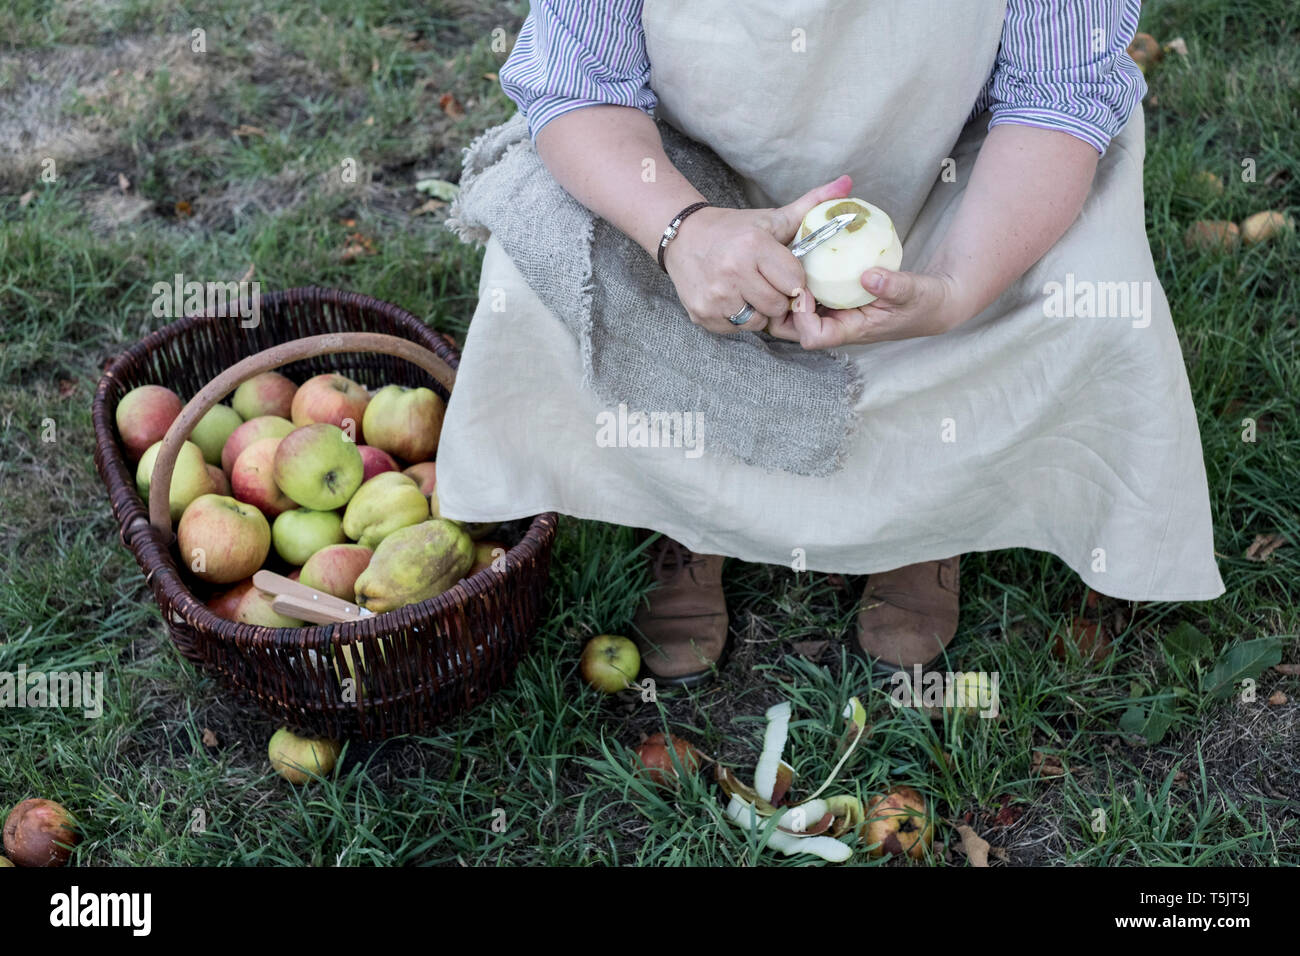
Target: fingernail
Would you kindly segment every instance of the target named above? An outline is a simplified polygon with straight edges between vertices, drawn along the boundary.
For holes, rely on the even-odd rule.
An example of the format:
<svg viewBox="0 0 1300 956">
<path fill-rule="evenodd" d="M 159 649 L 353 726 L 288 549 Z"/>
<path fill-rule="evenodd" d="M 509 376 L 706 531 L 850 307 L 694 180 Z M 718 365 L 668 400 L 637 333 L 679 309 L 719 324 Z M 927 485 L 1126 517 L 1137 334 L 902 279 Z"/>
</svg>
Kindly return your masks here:
<svg viewBox="0 0 1300 956">
<path fill-rule="evenodd" d="M 872 272 L 868 274 L 866 281 L 866 288 L 871 291 L 876 292 L 880 291 L 883 284 L 883 279 L 880 274 Z"/>
</svg>

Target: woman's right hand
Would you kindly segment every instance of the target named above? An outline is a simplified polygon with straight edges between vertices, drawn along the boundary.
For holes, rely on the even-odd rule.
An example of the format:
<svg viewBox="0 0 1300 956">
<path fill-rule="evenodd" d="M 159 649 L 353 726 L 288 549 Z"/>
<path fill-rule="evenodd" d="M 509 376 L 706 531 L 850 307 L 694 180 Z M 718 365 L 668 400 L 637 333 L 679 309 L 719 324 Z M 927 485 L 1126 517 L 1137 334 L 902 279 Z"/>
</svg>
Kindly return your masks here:
<svg viewBox="0 0 1300 956">
<path fill-rule="evenodd" d="M 784 207 L 763 209 L 702 208 L 687 218 L 664 252 L 665 267 L 690 318 L 696 324 L 719 335 L 740 331 L 761 332 L 771 320 L 781 320 L 789 311 L 791 298 L 798 295 L 805 279 L 802 263 L 785 247 L 793 240 L 807 212 L 823 201 L 849 197 L 852 183 L 847 175 L 812 190 Z M 745 325 L 733 325 L 727 317 L 740 311 L 747 301 L 756 311 Z"/>
</svg>

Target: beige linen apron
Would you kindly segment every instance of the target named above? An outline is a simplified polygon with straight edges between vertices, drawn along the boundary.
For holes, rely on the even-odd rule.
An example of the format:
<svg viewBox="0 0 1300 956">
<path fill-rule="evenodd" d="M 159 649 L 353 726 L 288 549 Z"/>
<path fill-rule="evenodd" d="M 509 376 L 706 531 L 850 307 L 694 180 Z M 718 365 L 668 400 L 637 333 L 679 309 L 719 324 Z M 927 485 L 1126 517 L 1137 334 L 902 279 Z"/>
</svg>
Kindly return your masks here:
<svg viewBox="0 0 1300 956">
<path fill-rule="evenodd" d="M 1042 261 L 984 312 L 948 335 L 843 349 L 863 370 L 859 422 L 842 470 L 823 479 L 771 472 L 708 454 L 708 422 L 699 448 L 641 447 L 627 409 L 608 409 L 580 385 L 582 364 L 575 338 L 537 299 L 494 239 L 487 244 L 475 313 L 439 448 L 439 494 L 445 515 L 469 521 L 503 520 L 548 511 L 663 531 L 698 551 L 825 571 L 868 573 L 965 552 L 1023 547 L 1054 553 L 1095 590 L 1126 600 L 1212 599 L 1224 591 L 1214 560 L 1207 490 L 1197 426 L 1181 353 L 1145 235 L 1142 191 L 1143 119 L 1138 110 L 1103 158 L 1080 218 Z M 904 242 L 903 270 L 924 261 L 955 212 L 987 128 L 988 115 L 963 124 L 995 61 L 1005 3 L 920 0 L 726 2 L 722 0 L 645 0 L 643 19 L 659 116 L 714 150 L 743 176 L 752 202 L 778 206 L 847 171 L 854 179 L 853 194 L 889 211 Z M 939 177 L 946 159 L 955 161 L 955 183 Z"/>
</svg>

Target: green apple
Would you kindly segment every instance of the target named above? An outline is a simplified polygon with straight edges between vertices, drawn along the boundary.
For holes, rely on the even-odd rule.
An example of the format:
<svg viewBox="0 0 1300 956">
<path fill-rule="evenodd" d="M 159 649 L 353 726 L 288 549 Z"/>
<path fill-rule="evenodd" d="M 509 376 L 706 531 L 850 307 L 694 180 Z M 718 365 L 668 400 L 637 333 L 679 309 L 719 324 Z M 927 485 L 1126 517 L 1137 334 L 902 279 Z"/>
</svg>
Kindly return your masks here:
<svg viewBox="0 0 1300 956">
<path fill-rule="evenodd" d="M 185 509 L 177 529 L 178 546 L 182 561 L 197 577 L 213 583 L 228 584 L 249 577 L 262 566 L 269 552 L 271 541 L 271 531 L 266 519 L 257 508 L 228 496 L 205 494 L 197 498 Z"/>
<path fill-rule="evenodd" d="M 274 628 L 295 627 L 304 626 L 304 621 L 291 618 L 274 610 L 272 596 L 250 584 L 249 589 L 242 594 L 234 613 L 235 622 Z"/>
<path fill-rule="evenodd" d="M 205 459 L 209 464 L 220 465 L 223 449 L 228 439 L 239 426 L 243 424 L 243 420 L 233 408 L 222 404 L 218 404 L 209 409 L 190 432 L 190 440 L 200 447 Z"/>
<path fill-rule="evenodd" d="M 362 484 L 364 465 L 356 444 L 335 424 L 317 423 L 296 429 L 282 439 L 275 452 L 273 476 L 276 485 L 297 504 L 312 510 L 327 511 L 344 506 Z"/>
<path fill-rule="evenodd" d="M 328 546 L 346 542 L 347 538 L 342 529 L 342 520 L 336 511 L 320 511 L 302 508 L 286 511 L 277 516 L 272 527 L 272 538 L 276 552 L 283 560 L 292 565 L 302 565 L 315 553 Z"/>
<path fill-rule="evenodd" d="M 599 635 L 587 643 L 581 657 L 580 668 L 583 678 L 594 688 L 607 694 L 626 689 L 636 677 L 641 665 L 640 655 L 635 643 L 625 637 L 613 635 Z"/>
<path fill-rule="evenodd" d="M 301 737 L 282 727 L 272 737 L 268 746 L 268 755 L 273 769 L 292 784 L 305 784 L 313 778 L 327 776 L 334 767 L 342 748 L 337 741 L 325 739 L 313 739 Z"/>
<path fill-rule="evenodd" d="M 361 486 L 348 503 L 343 520 L 343 530 L 349 537 L 365 547 L 373 550 L 384 537 L 398 529 L 430 518 L 429 503 L 414 480 L 398 472 L 389 471 L 375 476 Z"/>
<path fill-rule="evenodd" d="M 217 486 L 209 472 L 201 450 L 194 443 L 187 441 L 182 444 L 173 471 L 169 494 L 169 508 L 172 522 L 179 522 L 187 505 L 202 495 L 216 492 Z M 137 489 L 147 504 L 154 467 L 162 442 L 158 441 L 145 451 L 138 464 L 136 477 Z"/>
<path fill-rule="evenodd" d="M 115 421 L 120 436 L 132 459 L 137 460 L 153 444 L 161 440 L 184 406 L 182 400 L 170 389 L 155 385 L 144 385 L 131 390 L 118 402 L 115 412 Z"/>
<path fill-rule="evenodd" d="M 297 387 L 294 382 L 278 372 L 264 372 L 242 383 L 235 391 L 231 401 L 233 407 L 246 421 L 261 416 L 274 416 L 289 419 L 291 415 L 292 403 Z"/>
<path fill-rule="evenodd" d="M 433 457 L 438 445 L 446 407 L 441 397 L 428 388 L 409 388 L 397 385 L 388 385 L 376 392 L 365 409 L 362 428 L 367 444 L 381 449 L 409 462 L 420 462 Z"/>
</svg>

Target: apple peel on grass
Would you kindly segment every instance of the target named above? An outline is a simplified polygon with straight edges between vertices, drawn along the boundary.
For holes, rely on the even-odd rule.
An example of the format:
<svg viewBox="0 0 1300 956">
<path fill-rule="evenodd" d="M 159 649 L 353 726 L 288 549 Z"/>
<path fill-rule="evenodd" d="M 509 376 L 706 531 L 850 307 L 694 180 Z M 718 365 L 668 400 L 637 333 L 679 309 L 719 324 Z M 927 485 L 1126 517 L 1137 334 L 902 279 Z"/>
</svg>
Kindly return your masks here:
<svg viewBox="0 0 1300 956">
<path fill-rule="evenodd" d="M 791 717 L 791 705 L 787 702 L 768 708 L 763 751 L 756 769 L 754 787 L 747 786 L 728 768 L 718 765 L 714 777 L 729 798 L 728 816 L 742 828 L 753 833 L 760 832 L 759 822 L 778 815 L 767 844 L 789 855 L 802 852 L 811 853 L 831 862 L 842 862 L 851 856 L 852 848 L 836 838 L 850 832 L 859 832 L 866 820 L 862 803 L 855 795 L 843 794 L 821 798 L 821 794 L 830 786 L 868 729 L 865 708 L 855 696 L 842 713 L 849 726 L 845 739 L 845 752 L 821 787 L 807 799 L 787 807 L 780 806 L 793 781 L 793 768 L 782 759 Z"/>
</svg>

